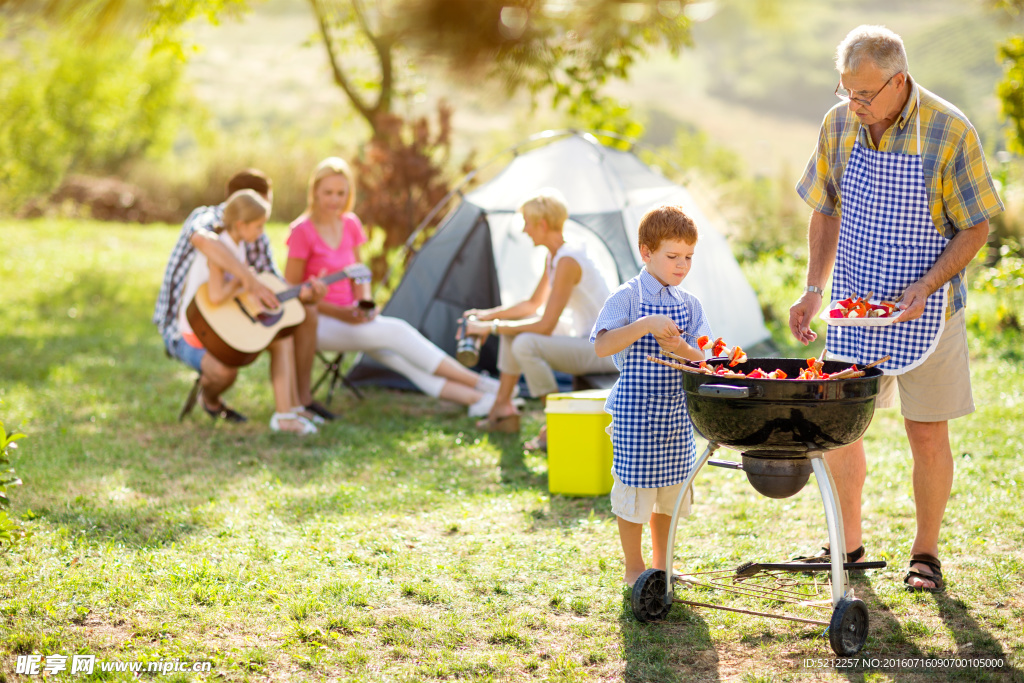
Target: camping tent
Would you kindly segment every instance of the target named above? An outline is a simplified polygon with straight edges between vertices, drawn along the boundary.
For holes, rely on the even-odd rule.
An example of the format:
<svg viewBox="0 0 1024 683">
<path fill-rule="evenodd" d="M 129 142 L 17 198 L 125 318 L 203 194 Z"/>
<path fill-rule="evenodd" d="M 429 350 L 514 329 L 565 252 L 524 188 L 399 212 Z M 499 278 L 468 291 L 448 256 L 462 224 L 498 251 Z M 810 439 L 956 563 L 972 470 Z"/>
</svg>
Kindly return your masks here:
<svg viewBox="0 0 1024 683">
<path fill-rule="evenodd" d="M 567 240 L 583 241 L 612 290 L 638 273 L 642 265 L 637 242 L 637 226 L 642 215 L 662 203 L 681 205 L 701 231 L 692 268 L 683 285 L 702 301 L 714 333 L 730 343 L 748 348 L 769 338 L 757 298 L 739 267 L 724 236 L 698 206 L 687 189 L 664 178 L 629 152 L 602 145 L 590 134 L 569 132 L 561 137 L 553 133 L 545 145 L 518 155 L 493 179 L 467 194 L 410 262 L 405 275 L 382 313 L 405 319 L 446 352 L 454 356 L 456 320 L 468 308 L 487 308 L 527 298 L 542 275 L 545 257 L 543 248 L 535 248 L 522 230 L 522 222 L 516 210 L 523 201 L 542 188 L 554 187 L 564 194 L 571 214 L 563 230 Z M 402 384 L 391 372 L 364 355 L 348 375 L 355 383 Z M 497 344 L 490 338 L 481 355 L 480 369 L 494 370 Z"/>
</svg>

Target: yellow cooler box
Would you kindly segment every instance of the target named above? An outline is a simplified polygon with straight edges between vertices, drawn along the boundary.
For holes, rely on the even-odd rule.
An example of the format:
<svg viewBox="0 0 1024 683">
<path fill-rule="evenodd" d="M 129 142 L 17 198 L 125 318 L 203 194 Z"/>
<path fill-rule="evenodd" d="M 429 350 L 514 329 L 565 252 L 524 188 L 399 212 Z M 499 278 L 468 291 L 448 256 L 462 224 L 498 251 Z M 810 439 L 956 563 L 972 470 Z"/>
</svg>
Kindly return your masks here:
<svg viewBox="0 0 1024 683">
<path fill-rule="evenodd" d="M 575 392 L 549 394 L 546 405 L 549 493 L 573 496 L 596 496 L 609 494 L 612 488 L 612 446 L 610 437 L 605 430 L 613 419 L 603 409 L 610 390 L 588 390 Z"/>
</svg>

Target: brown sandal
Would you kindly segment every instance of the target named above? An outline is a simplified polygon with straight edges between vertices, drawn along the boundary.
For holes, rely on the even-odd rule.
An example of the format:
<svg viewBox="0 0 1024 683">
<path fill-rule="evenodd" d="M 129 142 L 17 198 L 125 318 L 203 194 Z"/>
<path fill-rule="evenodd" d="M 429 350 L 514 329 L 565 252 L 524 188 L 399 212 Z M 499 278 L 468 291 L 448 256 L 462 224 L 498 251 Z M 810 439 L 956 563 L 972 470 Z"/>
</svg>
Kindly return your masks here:
<svg viewBox="0 0 1024 683">
<path fill-rule="evenodd" d="M 909 569 L 904 579 L 905 588 L 909 591 L 916 592 L 942 593 L 945 589 L 944 581 L 941 569 L 941 563 L 937 557 L 923 553 L 916 553 L 911 556 Z M 934 587 L 915 586 L 910 583 L 912 576 L 934 583 Z M 932 571 L 929 575 L 913 569 L 913 564 L 922 564 Z"/>
<path fill-rule="evenodd" d="M 476 422 L 476 428 L 480 430 L 488 432 L 509 433 L 518 433 L 520 429 L 520 414 L 517 413 L 503 416 L 489 417 Z"/>
</svg>

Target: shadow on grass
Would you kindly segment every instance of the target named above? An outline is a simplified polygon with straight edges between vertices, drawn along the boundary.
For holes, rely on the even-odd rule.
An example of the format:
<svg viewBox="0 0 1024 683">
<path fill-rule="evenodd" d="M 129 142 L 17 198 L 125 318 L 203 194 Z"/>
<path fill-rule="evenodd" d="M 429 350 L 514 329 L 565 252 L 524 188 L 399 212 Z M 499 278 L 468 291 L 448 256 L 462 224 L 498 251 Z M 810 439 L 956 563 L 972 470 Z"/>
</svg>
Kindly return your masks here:
<svg viewBox="0 0 1024 683">
<path fill-rule="evenodd" d="M 945 594 L 936 594 L 934 598 L 939 614 L 957 644 L 957 652 L 949 653 L 922 650 L 914 639 L 927 636 L 927 628 L 912 619 L 902 623 L 894 614 L 891 606 L 873 590 L 871 575 L 853 578 L 852 585 L 855 595 L 867 604 L 869 615 L 869 631 L 867 641 L 863 649 L 857 656 L 861 661 L 865 659 L 946 659 L 950 658 L 985 659 L 1000 659 L 1009 663 L 1009 657 L 997 640 L 969 614 L 968 607 L 960 600 Z M 906 676 L 917 674 L 940 677 L 946 681 L 984 682 L 1009 681 L 1014 683 L 1024 680 L 1020 670 L 1008 664 L 1003 669 L 987 669 L 972 667 L 922 667 L 901 669 L 892 667 L 881 669 L 863 667 L 843 671 L 848 680 L 860 682 L 871 673 L 885 673 Z"/>
<path fill-rule="evenodd" d="M 674 604 L 663 621 L 642 623 L 635 618 L 631 605 L 631 589 L 623 586 L 623 598 L 619 621 L 623 656 L 625 660 L 624 680 L 630 682 L 653 681 L 667 683 L 676 681 L 697 682 L 720 680 L 718 655 L 711 639 L 707 623 L 687 605 Z"/>
<path fill-rule="evenodd" d="M 305 438 L 268 433 L 260 417 L 240 426 L 214 422 L 197 410 L 181 424 L 170 411 L 160 420 L 112 418 L 103 427 L 66 415 L 58 426 L 36 437 L 48 463 L 30 461 L 19 467 L 32 493 L 23 500 L 34 517 L 67 529 L 73 537 L 115 542 L 135 547 L 164 546 L 203 531 L 216 531 L 222 521 L 220 501 L 238 497 L 246 510 L 271 512 L 285 522 L 301 524 L 305 518 L 356 515 L 368 510 L 413 515 L 498 488 L 503 490 L 546 489 L 546 476 L 528 468 L 517 436 L 490 440 L 489 453 L 462 413 L 417 394 L 371 392 L 369 401 L 334 401 L 344 419 L 322 426 L 319 434 Z M 188 385 L 169 375 L 160 379 L 160 402 L 178 406 Z"/>
<path fill-rule="evenodd" d="M 995 670 L 975 669 L 967 669 L 962 673 L 969 674 L 959 680 L 982 681 L 1010 681 L 1014 683 L 1024 683 L 1024 672 L 1010 664 L 1010 658 L 997 638 L 988 631 L 971 616 L 968 606 L 965 602 L 946 593 L 933 595 L 941 618 L 957 643 L 958 652 L 964 652 L 963 657 L 986 659 L 1002 659 L 1005 664 L 1003 668 Z"/>
</svg>

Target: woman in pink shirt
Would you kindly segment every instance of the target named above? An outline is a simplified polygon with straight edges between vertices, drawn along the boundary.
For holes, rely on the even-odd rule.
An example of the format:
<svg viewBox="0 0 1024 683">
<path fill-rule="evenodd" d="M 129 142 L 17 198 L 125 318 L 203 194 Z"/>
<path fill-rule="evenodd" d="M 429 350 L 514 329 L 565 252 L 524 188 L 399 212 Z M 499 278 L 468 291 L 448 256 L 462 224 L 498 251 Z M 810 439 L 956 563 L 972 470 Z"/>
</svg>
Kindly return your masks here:
<svg viewBox="0 0 1024 683">
<path fill-rule="evenodd" d="M 330 284 L 327 295 L 319 302 L 317 349 L 336 352 L 361 351 L 407 378 L 426 394 L 455 401 L 469 407 L 469 416 L 482 417 L 490 411 L 498 385 L 498 380 L 468 370 L 427 339 L 403 319 L 377 315 L 377 309 L 366 311 L 358 306 L 358 300 L 370 299 L 369 283 L 352 285 L 347 279 Z M 310 179 L 306 211 L 292 223 L 287 242 L 289 249 L 284 278 L 292 283 L 302 283 L 314 274 L 318 276 L 335 272 L 359 261 L 358 249 L 367 239 L 359 218 L 351 211 L 354 201 L 352 173 L 347 163 L 338 157 L 331 157 L 318 164 Z"/>
</svg>

